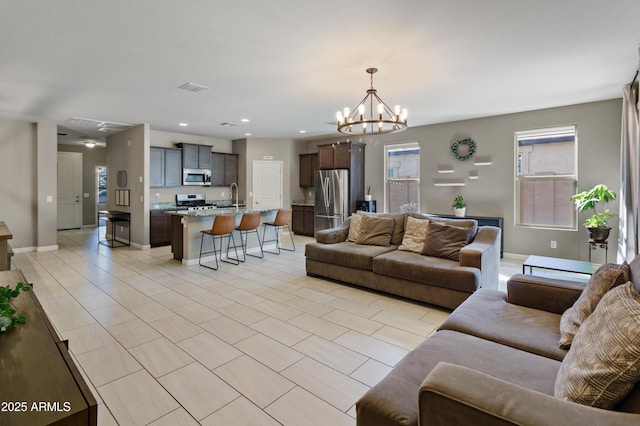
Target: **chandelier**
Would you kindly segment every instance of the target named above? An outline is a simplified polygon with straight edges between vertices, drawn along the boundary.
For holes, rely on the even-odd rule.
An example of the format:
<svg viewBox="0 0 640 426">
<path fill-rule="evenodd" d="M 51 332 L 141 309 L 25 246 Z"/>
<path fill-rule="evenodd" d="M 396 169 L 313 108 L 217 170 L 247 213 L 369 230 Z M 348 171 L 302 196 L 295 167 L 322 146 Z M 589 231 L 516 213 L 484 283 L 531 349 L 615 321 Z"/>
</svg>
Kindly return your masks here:
<svg viewBox="0 0 640 426">
<path fill-rule="evenodd" d="M 392 110 L 377 94 L 377 90 L 373 88 L 373 74 L 377 72 L 377 68 L 369 68 L 365 71 L 370 74 L 371 83 L 371 87 L 367 90 L 367 94 L 351 112 L 348 107 L 336 113 L 338 131 L 345 134 L 354 135 L 377 134 L 386 134 L 399 132 L 407 129 L 407 116 L 408 112 L 406 108 L 402 109 L 396 104 Z M 376 107 L 377 115 L 374 111 L 374 99 L 376 102 Z"/>
</svg>

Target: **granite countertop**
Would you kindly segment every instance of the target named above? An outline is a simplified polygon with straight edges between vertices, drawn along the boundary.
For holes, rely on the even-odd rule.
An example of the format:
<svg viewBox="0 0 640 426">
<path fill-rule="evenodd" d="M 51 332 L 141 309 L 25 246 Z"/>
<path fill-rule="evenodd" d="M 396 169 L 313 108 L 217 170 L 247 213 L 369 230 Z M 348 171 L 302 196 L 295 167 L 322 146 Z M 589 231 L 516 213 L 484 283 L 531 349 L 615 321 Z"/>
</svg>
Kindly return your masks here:
<svg viewBox="0 0 640 426">
<path fill-rule="evenodd" d="M 295 200 L 291 202 L 292 207 L 293 206 L 314 206 L 314 200 Z"/>
<path fill-rule="evenodd" d="M 274 208 L 272 209 L 249 209 L 245 207 L 241 207 L 237 209 L 234 207 L 229 208 L 220 208 L 200 210 L 193 211 L 183 210 L 167 210 L 166 213 L 168 214 L 181 216 L 186 217 L 214 216 L 228 214 L 239 214 L 257 212 L 261 213 L 270 211 L 279 210 Z"/>
</svg>

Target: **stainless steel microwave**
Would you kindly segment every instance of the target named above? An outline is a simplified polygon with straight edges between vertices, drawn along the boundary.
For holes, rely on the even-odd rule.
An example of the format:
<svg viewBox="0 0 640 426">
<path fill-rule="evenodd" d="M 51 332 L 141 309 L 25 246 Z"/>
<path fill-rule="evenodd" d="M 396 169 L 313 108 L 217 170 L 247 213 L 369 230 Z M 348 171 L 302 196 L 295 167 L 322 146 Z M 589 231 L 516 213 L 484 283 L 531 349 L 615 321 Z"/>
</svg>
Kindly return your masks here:
<svg viewBox="0 0 640 426">
<path fill-rule="evenodd" d="M 207 169 L 191 169 L 183 168 L 183 177 L 182 181 L 184 186 L 211 186 L 211 170 Z"/>
</svg>

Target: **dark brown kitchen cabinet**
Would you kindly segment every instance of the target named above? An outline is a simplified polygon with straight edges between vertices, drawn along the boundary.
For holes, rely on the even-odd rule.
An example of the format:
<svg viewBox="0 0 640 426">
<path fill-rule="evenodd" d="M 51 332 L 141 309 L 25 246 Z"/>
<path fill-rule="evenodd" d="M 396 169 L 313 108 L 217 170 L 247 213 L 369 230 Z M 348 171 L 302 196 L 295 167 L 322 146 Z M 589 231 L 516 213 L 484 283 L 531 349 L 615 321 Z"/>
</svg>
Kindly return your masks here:
<svg viewBox="0 0 640 426">
<path fill-rule="evenodd" d="M 295 234 L 299 235 L 314 236 L 314 221 L 315 219 L 314 206 L 308 206 L 292 205 L 292 230 Z"/>
<path fill-rule="evenodd" d="M 211 169 L 211 152 L 212 146 L 184 143 L 177 143 L 176 146 L 182 149 L 182 167 L 192 169 Z"/>
<path fill-rule="evenodd" d="M 313 153 L 309 154 L 301 154 L 299 158 L 299 187 L 314 187 L 314 179 L 315 171 L 318 170 L 318 153 Z"/>
<path fill-rule="evenodd" d="M 225 187 L 238 182 L 238 172 L 239 154 L 220 153 L 212 152 L 211 155 L 212 173 L 211 182 L 211 186 L 218 187 Z"/>
<path fill-rule="evenodd" d="M 181 186 L 182 182 L 182 151 L 178 149 L 155 147 L 150 147 L 150 170 L 149 187 L 172 187 Z"/>
<path fill-rule="evenodd" d="M 351 169 L 354 165 L 354 160 L 360 156 L 356 152 L 352 154 L 352 150 L 363 150 L 364 144 L 362 144 L 351 142 L 343 142 L 318 146 L 318 161 L 320 169 Z"/>
<path fill-rule="evenodd" d="M 150 243 L 151 247 L 156 247 L 170 245 L 172 236 L 171 233 L 171 215 L 165 213 L 165 211 L 159 210 L 152 210 L 150 213 Z"/>
</svg>

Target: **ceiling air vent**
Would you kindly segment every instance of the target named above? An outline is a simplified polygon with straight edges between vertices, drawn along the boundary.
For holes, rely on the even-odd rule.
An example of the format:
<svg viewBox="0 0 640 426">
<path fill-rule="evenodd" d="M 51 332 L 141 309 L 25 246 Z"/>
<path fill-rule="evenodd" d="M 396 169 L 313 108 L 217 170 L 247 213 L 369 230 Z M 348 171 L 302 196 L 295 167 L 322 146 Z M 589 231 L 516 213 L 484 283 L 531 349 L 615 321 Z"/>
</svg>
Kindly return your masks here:
<svg viewBox="0 0 640 426">
<path fill-rule="evenodd" d="M 210 87 L 193 83 L 187 82 L 177 87 L 180 89 L 189 91 L 197 93 L 206 90 L 210 90 Z"/>
<path fill-rule="evenodd" d="M 123 123 L 111 122 L 107 121 L 76 117 L 73 117 L 66 122 L 77 126 L 98 127 L 98 131 L 118 131 L 130 128 L 132 125 Z"/>
</svg>

